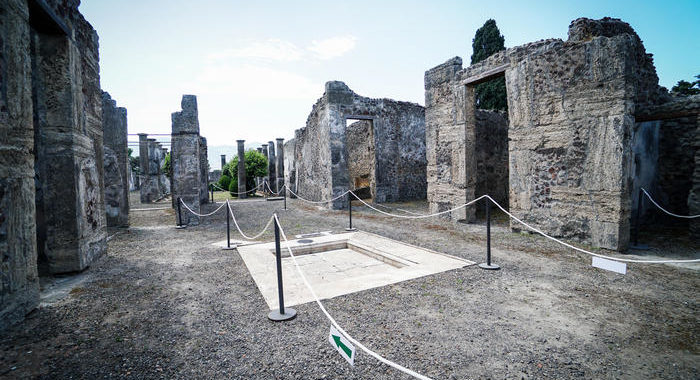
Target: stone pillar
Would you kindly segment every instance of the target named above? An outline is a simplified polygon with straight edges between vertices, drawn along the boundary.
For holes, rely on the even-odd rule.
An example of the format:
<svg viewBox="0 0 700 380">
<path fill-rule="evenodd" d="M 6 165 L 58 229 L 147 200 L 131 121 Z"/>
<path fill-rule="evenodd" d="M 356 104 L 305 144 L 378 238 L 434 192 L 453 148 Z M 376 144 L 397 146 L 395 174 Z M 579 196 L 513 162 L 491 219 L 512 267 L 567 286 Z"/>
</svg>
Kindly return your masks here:
<svg viewBox="0 0 700 380">
<path fill-rule="evenodd" d="M 276 174 L 277 178 L 276 183 L 276 191 L 280 191 L 283 187 L 285 182 L 284 173 L 284 138 L 276 138 L 277 148 L 277 157 Z"/>
<path fill-rule="evenodd" d="M 269 184 L 270 190 L 276 190 L 276 162 L 275 145 L 273 141 L 268 141 L 268 170 Z"/>
<path fill-rule="evenodd" d="M 221 155 L 221 167 L 222 171 L 224 166 L 225 166 L 226 162 L 226 155 Z"/>
<path fill-rule="evenodd" d="M 246 190 L 247 192 L 246 185 L 245 156 L 245 152 L 244 145 L 245 140 L 237 140 L 238 156 L 238 190 L 237 190 L 240 194 L 237 196 L 242 199 L 247 197 Z"/>
<path fill-rule="evenodd" d="M 208 192 L 208 175 L 209 169 L 207 153 L 207 142 L 206 138 L 200 136 L 200 164 L 201 176 L 200 203 L 203 204 L 208 203 L 209 199 Z"/>
<path fill-rule="evenodd" d="M 269 180 L 269 158 L 268 145 L 266 144 L 262 144 L 261 149 L 263 154 L 268 162 L 268 175 L 262 177 L 262 181 L 265 182 Z M 263 192 L 266 192 L 267 190 L 266 186 L 262 188 Z"/>
<path fill-rule="evenodd" d="M 107 226 L 124 227 L 128 226 L 129 222 L 129 171 L 127 133 L 127 119 L 126 108 L 116 107 L 116 103 L 107 92 L 102 92 L 102 100 L 104 144 L 104 165 L 105 209 Z"/>
<path fill-rule="evenodd" d="M 173 167 L 172 188 L 173 199 L 181 198 L 184 203 L 196 213 L 200 213 L 199 195 L 201 182 L 201 176 L 199 146 L 200 145 L 198 115 L 196 96 L 192 95 L 183 95 L 181 103 L 182 111 L 172 113 L 172 150 L 171 163 Z M 199 224 L 199 218 L 191 213 L 182 206 L 182 224 Z"/>
<path fill-rule="evenodd" d="M 149 161 L 148 156 L 149 146 L 147 134 L 139 133 L 139 166 L 140 194 L 140 199 L 141 203 L 148 203 L 152 200 L 149 199 L 148 190 L 148 173 Z"/>
<path fill-rule="evenodd" d="M 459 201 L 465 203 L 474 199 L 475 197 L 477 171 L 476 148 L 476 115 L 475 92 L 475 86 L 467 85 L 465 89 L 465 112 L 464 116 L 465 120 L 465 136 L 464 143 L 465 165 L 464 173 L 465 177 L 464 188 L 465 193 L 464 198 Z M 475 217 L 475 205 L 464 207 L 464 219 L 468 222 L 474 221 Z M 459 210 L 453 213 L 462 213 Z"/>
</svg>

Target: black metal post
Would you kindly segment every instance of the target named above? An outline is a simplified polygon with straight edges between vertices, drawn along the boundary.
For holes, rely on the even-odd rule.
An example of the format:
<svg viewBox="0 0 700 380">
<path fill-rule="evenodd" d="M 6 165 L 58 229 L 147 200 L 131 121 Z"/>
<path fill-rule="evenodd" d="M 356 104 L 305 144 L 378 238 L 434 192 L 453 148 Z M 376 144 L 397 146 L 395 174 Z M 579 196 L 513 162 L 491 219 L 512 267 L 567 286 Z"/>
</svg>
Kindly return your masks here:
<svg viewBox="0 0 700 380">
<path fill-rule="evenodd" d="M 490 199 L 485 198 L 486 225 L 487 245 L 487 262 L 479 265 L 482 269 L 495 270 L 501 269 L 498 265 L 491 263 L 491 240 L 490 227 L 491 223 L 490 208 Z"/>
<path fill-rule="evenodd" d="M 347 192 L 347 202 L 349 221 L 349 227 L 345 229 L 347 230 L 345 231 L 355 231 L 358 229 L 354 228 L 353 229 L 352 220 L 352 213 L 351 192 Z"/>
<path fill-rule="evenodd" d="M 181 207 L 181 199 L 179 196 L 177 199 L 177 206 L 178 220 L 177 227 L 182 227 Z"/>
<path fill-rule="evenodd" d="M 275 239 L 276 261 L 277 272 L 278 288 L 279 310 L 273 310 L 268 314 L 268 318 L 274 321 L 282 321 L 291 319 L 296 316 L 296 310 L 289 308 L 285 309 L 284 304 L 284 295 L 283 288 L 282 269 L 281 256 L 280 237 L 279 226 L 276 218 L 274 223 Z"/>
<path fill-rule="evenodd" d="M 287 190 L 286 185 L 284 185 L 283 188 L 284 205 L 284 209 L 286 212 L 287 208 L 287 194 L 286 196 Z"/>
<path fill-rule="evenodd" d="M 210 189 L 211 199 L 211 203 L 214 203 L 214 189 L 213 184 L 210 184 Z"/>
</svg>

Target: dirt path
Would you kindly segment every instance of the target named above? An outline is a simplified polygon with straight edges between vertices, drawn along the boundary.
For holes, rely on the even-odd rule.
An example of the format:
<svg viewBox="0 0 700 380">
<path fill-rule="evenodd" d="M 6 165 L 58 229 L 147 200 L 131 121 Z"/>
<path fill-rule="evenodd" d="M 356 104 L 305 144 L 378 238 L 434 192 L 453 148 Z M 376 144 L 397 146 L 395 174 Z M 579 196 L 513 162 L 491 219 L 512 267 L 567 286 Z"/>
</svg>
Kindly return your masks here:
<svg viewBox="0 0 700 380">
<path fill-rule="evenodd" d="M 537 237 L 511 233 L 503 222 L 494 227 L 494 260 L 504 269 L 492 272 L 472 266 L 324 301 L 329 311 L 354 337 L 382 355 L 425 375 L 441 379 L 490 378 L 698 378 L 699 349 L 698 270 L 667 265 L 629 265 L 627 276 L 591 268 L 590 257 L 564 250 Z M 195 227 L 175 230 L 172 210 L 132 211 L 131 228 L 112 236 L 107 254 L 67 286 L 70 290 L 49 299 L 23 323 L 5 332 L 0 340 L 0 378 L 123 378 L 396 379 L 405 376 L 360 352 L 352 369 L 327 342 L 329 324 L 313 303 L 295 306 L 299 317 L 287 323 L 271 323 L 266 317 L 268 308 L 237 252 L 221 250 L 210 244 L 225 238 L 223 212 Z M 484 256 L 484 225 L 455 225 L 442 220 L 400 221 L 359 209 L 353 216 L 356 228 L 480 262 Z M 345 212 L 322 210 L 289 199 L 289 211 L 281 211 L 282 203 L 254 199 L 233 204 L 245 232 L 257 232 L 276 209 L 288 235 L 325 230 L 343 231 L 348 220 Z M 669 252 L 654 253 L 678 256 L 698 255 L 697 247 L 670 244 Z M 401 204 L 416 211 L 424 210 L 422 204 Z M 273 240 L 270 230 L 260 240 Z"/>
</svg>

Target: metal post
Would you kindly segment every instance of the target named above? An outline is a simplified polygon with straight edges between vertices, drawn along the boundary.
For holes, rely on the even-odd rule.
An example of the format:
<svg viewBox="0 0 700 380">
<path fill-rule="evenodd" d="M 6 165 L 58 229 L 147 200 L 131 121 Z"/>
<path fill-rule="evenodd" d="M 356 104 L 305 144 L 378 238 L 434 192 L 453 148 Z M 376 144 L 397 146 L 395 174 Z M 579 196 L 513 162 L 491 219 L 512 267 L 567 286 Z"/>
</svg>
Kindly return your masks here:
<svg viewBox="0 0 700 380">
<path fill-rule="evenodd" d="M 349 227 L 345 229 L 347 230 L 345 231 L 355 231 L 358 229 L 354 228 L 353 229 L 352 220 L 352 211 L 351 194 L 353 193 L 348 192 L 347 195 L 348 214 L 349 216 Z"/>
<path fill-rule="evenodd" d="M 640 227 L 640 221 L 642 212 L 643 200 L 644 194 L 640 186 L 638 196 L 637 209 L 635 215 L 633 235 L 632 238 L 633 242 L 630 248 L 640 250 L 645 250 L 649 249 L 649 246 L 644 244 L 638 244 L 638 238 Z"/>
<path fill-rule="evenodd" d="M 286 185 L 284 185 L 283 190 L 284 190 L 283 194 L 284 200 L 284 209 L 286 212 L 287 208 L 287 195 L 286 197 L 287 190 Z"/>
<path fill-rule="evenodd" d="M 487 262 L 478 265 L 483 269 L 492 270 L 497 270 L 501 268 L 497 265 L 491 263 L 491 241 L 490 226 L 491 222 L 490 211 L 490 199 L 485 198 L 486 225 L 487 243 Z"/>
<path fill-rule="evenodd" d="M 235 249 L 238 247 L 235 245 L 231 246 L 230 239 L 230 212 L 229 208 L 230 206 L 229 201 L 227 198 L 225 207 L 226 209 L 226 222 L 227 242 L 227 246 L 222 249 L 226 250 L 230 250 Z"/>
<path fill-rule="evenodd" d="M 275 236 L 276 262 L 277 272 L 278 288 L 279 310 L 273 310 L 268 315 L 268 319 L 275 321 L 283 321 L 292 319 L 296 316 L 296 312 L 294 309 L 290 308 L 285 309 L 284 305 L 284 301 L 281 258 L 280 237 L 279 226 L 277 222 L 277 218 L 275 218 L 274 226 Z"/>
<path fill-rule="evenodd" d="M 177 207 L 178 219 L 177 228 L 184 228 L 186 227 L 182 224 L 181 207 L 181 199 L 179 196 L 177 199 Z"/>
</svg>

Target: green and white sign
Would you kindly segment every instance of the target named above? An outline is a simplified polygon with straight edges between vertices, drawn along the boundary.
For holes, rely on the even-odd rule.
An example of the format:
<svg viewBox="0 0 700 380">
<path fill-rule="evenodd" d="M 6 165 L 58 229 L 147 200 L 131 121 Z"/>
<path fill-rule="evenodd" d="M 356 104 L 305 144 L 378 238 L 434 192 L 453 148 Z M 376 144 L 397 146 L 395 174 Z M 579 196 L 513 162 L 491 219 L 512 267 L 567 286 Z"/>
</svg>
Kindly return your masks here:
<svg viewBox="0 0 700 380">
<path fill-rule="evenodd" d="M 341 334 L 338 331 L 332 324 L 330 330 L 329 337 L 329 341 L 332 346 L 340 353 L 342 357 L 346 360 L 354 367 L 355 347 Z"/>
</svg>

